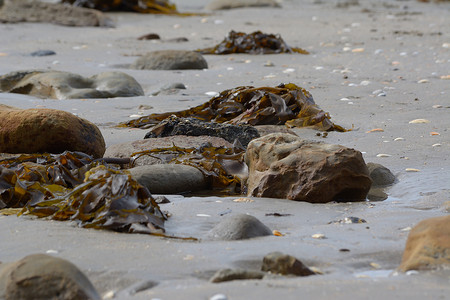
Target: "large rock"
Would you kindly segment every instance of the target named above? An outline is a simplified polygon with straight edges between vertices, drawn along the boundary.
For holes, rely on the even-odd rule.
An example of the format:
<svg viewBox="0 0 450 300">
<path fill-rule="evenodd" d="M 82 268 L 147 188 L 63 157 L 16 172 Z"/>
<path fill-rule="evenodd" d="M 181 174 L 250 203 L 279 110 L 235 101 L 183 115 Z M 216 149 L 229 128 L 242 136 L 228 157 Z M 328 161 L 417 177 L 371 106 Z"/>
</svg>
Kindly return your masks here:
<svg viewBox="0 0 450 300">
<path fill-rule="evenodd" d="M 280 198 L 315 203 L 324 203 L 332 201 L 361 201 L 365 200 L 372 182 L 369 176 L 367 167 L 359 151 L 339 145 L 326 144 L 321 142 L 304 140 L 294 135 L 279 133 L 273 133 L 251 141 L 245 155 L 245 160 L 249 168 L 248 189 L 248 196 Z"/>
<path fill-rule="evenodd" d="M 101 298 L 87 277 L 73 264 L 65 260 L 42 254 L 34 254 L 26 257 L 14 263 L 11 263 L 3 267 L 0 271 L 0 299 L 89 299 L 96 300 Z"/>
<path fill-rule="evenodd" d="M 79 75 L 67 72 L 31 70 L 32 71 L 19 71 L 0 76 L 0 91 L 12 93 L 27 94 L 43 98 L 64 99 L 97 98 L 129 97 L 140 96 L 144 96 L 144 91 L 137 81 L 132 77 L 122 72 L 105 72 L 86 78 Z"/>
<path fill-rule="evenodd" d="M 266 255 L 263 259 L 261 270 L 266 272 L 270 272 L 275 274 L 286 275 L 305 276 L 314 275 L 315 273 L 306 266 L 298 259 L 292 256 L 284 254 L 280 252 L 273 252 Z"/>
<path fill-rule="evenodd" d="M 163 50 L 157 51 L 150 52 L 143 56 L 138 59 L 129 67 L 133 69 L 144 70 L 174 70 L 197 69 L 207 69 L 208 67 L 207 62 L 200 53 L 195 52 L 191 51 L 177 50 Z"/>
<path fill-rule="evenodd" d="M 232 144 L 221 138 L 217 137 L 201 136 L 196 137 L 188 136 L 178 135 L 176 136 L 139 140 L 131 142 L 113 145 L 107 148 L 104 156 L 108 157 L 127 158 L 131 157 L 134 153 L 149 150 L 160 148 L 169 148 L 175 146 L 182 148 L 188 148 L 199 147 L 208 143 L 215 147 L 232 147 Z M 134 166 L 159 164 L 163 163 L 160 159 L 147 155 L 143 155 L 134 160 Z"/>
<path fill-rule="evenodd" d="M 208 189 L 208 183 L 202 172 L 198 169 L 191 166 L 179 164 L 159 164 L 157 165 L 152 165 L 140 166 L 129 169 L 132 176 L 142 185 L 148 188 L 152 194 L 175 194 L 187 192 L 194 192 Z"/>
<path fill-rule="evenodd" d="M 88 8 L 74 7 L 57 3 L 48 3 L 39 1 L 23 0 L 15 0 L 13 1 L 7 1 L 5 5 L 0 9 L 0 23 L 35 22 L 42 22 L 70 26 L 99 26 L 110 27 L 114 26 L 114 22 L 100 11 Z"/>
<path fill-rule="evenodd" d="M 405 272 L 409 270 L 418 270 L 433 269 L 450 266 L 450 215 L 441 217 L 437 217 L 424 220 L 418 223 L 410 232 L 406 244 L 399 270 Z"/>
<path fill-rule="evenodd" d="M 226 216 L 207 234 L 207 238 L 217 240 L 239 240 L 252 238 L 257 237 L 272 235 L 272 231 L 258 219 L 252 216 L 244 214 L 235 214 L 237 215 Z"/>
<path fill-rule="evenodd" d="M 277 1 L 273 0 L 214 0 L 205 6 L 205 9 L 210 10 L 232 9 L 236 8 L 249 7 L 280 7 L 279 3 Z"/>
<path fill-rule="evenodd" d="M 49 109 L 19 109 L 6 106 L 0 104 L 0 152 L 11 153 L 61 153 L 65 151 L 78 151 L 86 153 L 95 157 L 102 157 L 105 150 L 105 142 L 101 133 L 97 126 L 86 120 L 64 111 Z"/>
<path fill-rule="evenodd" d="M 257 130 L 252 126 L 245 124 L 236 125 L 202 121 L 194 118 L 179 118 L 175 116 L 171 116 L 165 119 L 155 126 L 146 134 L 144 138 L 164 137 L 177 135 L 196 136 L 213 136 L 220 137 L 233 144 L 237 139 L 242 146 L 246 147 L 251 140 L 260 136 Z"/>
</svg>

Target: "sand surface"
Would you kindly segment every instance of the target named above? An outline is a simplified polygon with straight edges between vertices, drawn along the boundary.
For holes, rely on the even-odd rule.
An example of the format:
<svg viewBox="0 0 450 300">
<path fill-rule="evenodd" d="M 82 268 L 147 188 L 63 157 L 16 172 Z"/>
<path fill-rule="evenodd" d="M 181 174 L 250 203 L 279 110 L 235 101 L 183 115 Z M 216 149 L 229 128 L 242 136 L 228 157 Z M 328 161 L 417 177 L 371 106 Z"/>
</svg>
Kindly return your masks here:
<svg viewBox="0 0 450 300">
<path fill-rule="evenodd" d="M 292 82 L 309 90 L 319 106 L 330 113 L 335 123 L 355 130 L 344 133 L 330 132 L 326 138 L 317 136 L 313 129 L 295 129 L 300 136 L 355 148 L 363 152 L 365 161 L 381 163 L 398 176 L 398 183 L 385 190 L 389 198 L 383 202 L 312 204 L 279 199 L 253 198 L 254 202 L 236 203 L 233 198 L 168 196 L 172 203 L 160 206 L 173 215 L 166 224 L 167 233 L 175 235 L 201 237 L 218 222 L 222 213 L 249 213 L 285 235 L 230 242 L 208 241 L 191 242 L 78 228 L 69 223 L 0 215 L 0 262 L 7 263 L 33 253 L 49 253 L 69 260 L 85 272 L 102 295 L 115 295 L 115 299 L 207 299 L 216 294 L 224 294 L 230 299 L 398 299 L 444 299 L 450 296 L 450 274 L 449 270 L 400 274 L 393 272 L 399 265 L 409 229 L 423 219 L 448 214 L 444 203 L 450 200 L 450 80 L 446 79 L 450 73 L 450 5 L 394 0 L 378 1 L 360 0 L 358 5 L 336 7 L 337 1 L 283 0 L 281 9 L 251 8 L 216 12 L 207 16 L 182 17 L 123 13 L 109 13 L 117 24 L 117 28 L 75 28 L 44 24 L 0 24 L 0 74 L 27 69 L 55 69 L 87 76 L 110 70 L 124 71 L 134 77 L 144 88 L 146 95 L 142 97 L 109 99 L 45 100 L 22 95 L 0 93 L 0 103 L 22 108 L 41 107 L 65 110 L 92 121 L 99 126 L 108 145 L 142 139 L 146 131 L 139 129 L 117 129 L 112 126 L 130 119 L 131 115 L 186 109 L 209 100 L 206 92 L 216 92 L 242 85 L 269 86 Z M 257 30 L 269 33 L 279 33 L 290 46 L 307 49 L 311 55 L 245 55 L 205 56 L 209 66 L 208 70 L 170 71 L 145 71 L 124 69 L 117 66 L 129 64 L 148 51 L 170 49 L 192 50 L 213 46 L 222 40 L 230 30 L 250 32 Z M 264 254 L 279 251 L 295 256 L 308 265 L 320 269 L 325 275 L 297 278 L 285 277 L 214 284 L 207 281 L 215 271 L 222 268 L 243 268 L 259 270 Z M 150 96 L 161 87 L 174 82 L 183 82 L 188 88 L 177 95 Z M 163 40 L 185 36 L 189 41 L 185 43 L 140 41 L 136 38 L 147 33 L 158 33 Z M 200 11 L 209 2 L 205 0 L 175 1 L 180 11 Z M 350 216 L 360 217 L 368 222 L 363 224 L 328 224 Z M 26 54 L 42 49 L 54 50 L 58 55 L 32 58 Z M 132 294 L 138 286 L 151 285 L 155 283 L 154 287 Z M 275 212 L 292 214 L 285 217 L 265 216 Z M 409 124 L 414 119 L 427 119 L 429 123 Z M 323 233 L 327 239 L 315 239 L 310 236 Z M 139 110 L 140 105 L 152 106 L 151 110 Z M 380 127 L 384 132 L 367 132 Z M 269 61 L 273 63 L 272 68 L 264 65 Z M 419 172 L 406 172 L 407 167 Z"/>
</svg>

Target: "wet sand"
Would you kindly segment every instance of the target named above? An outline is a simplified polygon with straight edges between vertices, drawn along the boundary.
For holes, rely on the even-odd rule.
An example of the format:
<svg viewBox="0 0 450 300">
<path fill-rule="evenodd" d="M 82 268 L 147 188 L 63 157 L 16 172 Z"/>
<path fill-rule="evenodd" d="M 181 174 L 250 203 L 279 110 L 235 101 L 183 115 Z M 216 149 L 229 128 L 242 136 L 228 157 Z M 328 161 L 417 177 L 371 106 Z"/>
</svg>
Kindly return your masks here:
<svg viewBox="0 0 450 300">
<path fill-rule="evenodd" d="M 170 240 L 151 236 L 126 234 L 78 228 L 69 223 L 0 215 L 1 263 L 7 263 L 33 253 L 49 253 L 71 261 L 87 274 L 102 295 L 114 290 L 116 299 L 207 299 L 216 294 L 224 294 L 230 299 L 272 299 L 279 296 L 288 299 L 349 299 L 363 297 L 370 299 L 443 299 L 450 294 L 449 270 L 400 274 L 393 272 L 400 262 L 409 229 L 423 219 L 448 214 L 443 204 L 450 199 L 449 79 L 443 79 L 450 74 L 450 4 L 430 4 L 413 1 L 359 1 L 360 5 L 337 8 L 334 1 L 285 1 L 281 9 L 251 8 L 216 12 L 208 16 L 186 17 L 143 15 L 128 13 L 109 13 L 117 24 L 117 28 L 75 28 L 44 24 L 0 24 L 0 73 L 32 69 L 54 69 L 90 76 L 104 71 L 119 70 L 133 76 L 144 88 L 147 96 L 130 98 L 67 100 L 44 100 L 16 94 L 0 94 L 0 103 L 22 108 L 39 107 L 63 109 L 93 122 L 99 126 L 108 145 L 141 139 L 147 131 L 138 129 L 116 129 L 113 125 L 130 119 L 131 115 L 186 109 L 209 100 L 205 92 L 216 92 L 242 85 L 269 86 L 292 82 L 309 90 L 320 107 L 330 113 L 335 123 L 354 130 L 346 133 L 330 132 L 325 139 L 309 129 L 294 129 L 299 136 L 359 149 L 367 162 L 381 163 L 399 177 L 395 185 L 385 190 L 390 197 L 382 202 L 311 204 L 279 199 L 253 198 L 254 202 L 238 203 L 231 201 L 236 198 L 166 196 L 173 202 L 160 207 L 173 215 L 165 225 L 170 235 L 202 237 L 220 220 L 222 212 L 249 213 L 284 235 L 229 242 L 201 240 L 197 242 Z M 309 50 L 311 55 L 249 55 L 205 56 L 209 66 L 208 70 L 170 71 L 145 71 L 124 69 L 117 66 L 129 64 L 148 51 L 169 49 L 192 50 L 213 46 L 222 40 L 230 30 L 250 32 L 257 30 L 269 33 L 279 33 L 289 45 Z M 263 256 L 272 251 L 279 251 L 295 256 L 309 266 L 319 268 L 325 275 L 297 278 L 285 277 L 214 284 L 207 281 L 216 270 L 223 268 L 259 269 Z M 150 96 L 161 87 L 174 82 L 183 82 L 188 88 L 177 95 Z M 189 38 L 185 43 L 140 41 L 136 38 L 148 33 L 158 33 L 163 40 L 180 37 Z M 175 1 L 180 11 L 200 11 L 208 0 L 183 1 Z M 329 223 L 350 216 L 364 218 L 367 224 L 341 224 Z M 40 49 L 49 49 L 57 52 L 55 56 L 35 57 L 24 55 Z M 145 282 L 156 282 L 155 286 L 135 294 L 131 291 Z M 275 212 L 292 214 L 285 217 L 265 216 Z M 408 123 L 416 119 L 427 119 L 429 123 Z M 327 239 L 311 238 L 316 233 L 323 233 Z M 140 105 L 152 106 L 147 110 L 139 110 Z M 367 132 L 378 127 L 384 131 Z M 269 61 L 273 63 L 272 68 L 264 65 Z"/>
</svg>

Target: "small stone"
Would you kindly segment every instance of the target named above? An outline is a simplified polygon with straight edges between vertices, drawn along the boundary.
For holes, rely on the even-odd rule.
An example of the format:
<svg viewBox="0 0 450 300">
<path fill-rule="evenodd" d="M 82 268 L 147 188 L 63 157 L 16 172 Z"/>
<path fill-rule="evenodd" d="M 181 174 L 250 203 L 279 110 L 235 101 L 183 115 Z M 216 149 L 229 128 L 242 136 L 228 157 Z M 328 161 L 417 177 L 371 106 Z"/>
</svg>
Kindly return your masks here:
<svg viewBox="0 0 450 300">
<path fill-rule="evenodd" d="M 326 238 L 324 234 L 318 233 L 317 234 L 313 234 L 311 237 L 315 239 L 324 239 Z"/>
<path fill-rule="evenodd" d="M 160 38 L 160 36 L 158 34 L 154 33 L 151 33 L 143 35 L 139 37 L 138 36 L 138 40 L 159 40 Z"/>
<path fill-rule="evenodd" d="M 270 272 L 274 274 L 304 276 L 314 275 L 315 273 L 306 266 L 298 259 L 292 256 L 284 254 L 280 252 L 273 252 L 266 255 L 263 259 L 261 270 L 266 272 Z"/>
<path fill-rule="evenodd" d="M 382 158 L 387 157 L 391 157 L 391 155 L 382 153 L 378 154 L 375 156 Z"/>
<path fill-rule="evenodd" d="M 430 81 L 426 79 L 422 79 L 417 82 L 417 83 L 421 84 L 423 83 L 427 83 Z"/>
<path fill-rule="evenodd" d="M 404 141 L 405 139 L 406 138 L 398 137 L 393 140 L 395 141 Z"/>
<path fill-rule="evenodd" d="M 210 300 L 228 300 L 227 296 L 223 294 L 217 294 L 213 295 L 213 296 L 208 299 Z"/>
<path fill-rule="evenodd" d="M 246 270 L 240 269 L 222 269 L 218 271 L 211 277 L 210 282 L 215 283 L 230 281 L 237 280 L 261 279 L 263 278 L 265 274 L 263 272 Z"/>
<path fill-rule="evenodd" d="M 272 232 L 269 228 L 256 218 L 252 216 L 244 214 L 238 214 L 234 215 L 230 215 L 222 218 L 220 222 L 208 233 L 207 237 L 217 240 L 239 240 L 272 235 Z"/>
<path fill-rule="evenodd" d="M 384 186 L 392 184 L 396 181 L 396 178 L 394 174 L 387 168 L 380 164 L 372 163 L 368 162 L 367 165 L 371 179 L 372 179 L 372 186 Z"/>
<path fill-rule="evenodd" d="M 446 80 L 450 80 L 450 75 L 444 75 L 440 76 L 440 79 Z"/>
<path fill-rule="evenodd" d="M 30 56 L 35 56 L 39 57 L 44 56 L 56 55 L 56 52 L 55 52 L 51 50 L 37 50 L 39 51 L 35 51 L 31 53 L 30 52 Z"/>
<path fill-rule="evenodd" d="M 405 171 L 408 172 L 419 172 L 420 170 L 419 169 L 411 168 L 406 168 Z"/>
<path fill-rule="evenodd" d="M 352 49 L 352 53 L 361 53 L 365 51 L 365 49 L 363 48 L 354 48 L 356 49 Z"/>
</svg>

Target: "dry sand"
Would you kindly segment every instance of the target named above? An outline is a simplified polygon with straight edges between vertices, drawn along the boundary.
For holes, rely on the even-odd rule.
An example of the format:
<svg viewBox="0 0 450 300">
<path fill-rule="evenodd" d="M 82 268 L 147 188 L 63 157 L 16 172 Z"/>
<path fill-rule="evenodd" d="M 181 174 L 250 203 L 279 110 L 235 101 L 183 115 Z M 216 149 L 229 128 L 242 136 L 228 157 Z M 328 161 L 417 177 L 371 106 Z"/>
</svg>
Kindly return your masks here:
<svg viewBox="0 0 450 300">
<path fill-rule="evenodd" d="M 450 82 L 447 78 L 450 73 L 450 5 L 423 3 L 411 0 L 359 1 L 359 5 L 337 5 L 337 1 L 283 0 L 281 9 L 251 8 L 217 12 L 208 16 L 184 17 L 110 13 L 117 23 L 117 28 L 74 28 L 43 24 L 0 24 L 0 73 L 35 68 L 63 70 L 87 76 L 109 70 L 121 70 L 136 78 L 146 92 L 146 96 L 131 98 L 75 100 L 43 100 L 21 95 L 0 94 L 0 103 L 22 108 L 37 107 L 55 108 L 71 112 L 98 124 L 108 145 L 144 138 L 145 131 L 138 129 L 117 129 L 110 127 L 140 112 L 139 105 L 152 106 L 144 114 L 184 109 L 208 101 L 206 92 L 223 90 L 241 85 L 273 86 L 283 82 L 293 82 L 309 90 L 320 107 L 331 113 L 333 122 L 355 130 L 344 133 L 330 132 L 326 138 L 316 136 L 316 131 L 305 129 L 295 130 L 300 136 L 340 144 L 360 150 L 366 161 L 381 163 L 398 175 L 398 183 L 386 191 L 390 197 L 382 202 L 330 204 L 310 204 L 277 199 L 254 198 L 254 203 L 234 203 L 231 198 L 167 196 L 172 202 L 161 207 L 174 214 L 165 225 L 169 234 L 201 237 L 220 220 L 220 213 L 228 211 L 251 214 L 285 235 L 230 242 L 186 242 L 143 235 L 134 235 L 77 228 L 68 223 L 4 216 L 0 216 L 0 262 L 11 262 L 33 253 L 49 253 L 69 260 L 85 272 L 102 295 L 113 290 L 117 299 L 206 299 L 217 294 L 224 294 L 230 299 L 384 299 L 444 299 L 450 296 L 450 274 L 448 270 L 402 274 L 393 272 L 400 262 L 409 229 L 423 219 L 448 214 L 443 204 L 450 199 L 450 141 L 449 134 Z M 170 49 L 192 50 L 216 45 L 231 29 L 248 32 L 259 30 L 269 33 L 279 33 L 289 45 L 307 49 L 311 55 L 277 55 L 257 56 L 247 55 L 205 56 L 210 68 L 203 71 L 145 71 L 121 69 L 117 65 L 129 64 L 147 51 Z M 219 268 L 259 269 L 263 256 L 272 251 L 279 251 L 295 256 L 308 265 L 319 268 L 325 275 L 318 276 L 242 281 L 214 284 L 207 280 Z M 151 93 L 167 83 L 182 82 L 188 87 L 182 94 L 151 97 Z M 159 34 L 162 39 L 185 37 L 190 40 L 184 43 L 139 41 L 137 37 L 152 32 Z M 174 1 L 181 11 L 201 11 L 208 0 L 185 1 Z M 366 224 L 328 224 L 348 216 L 366 219 Z M 33 57 L 24 55 L 39 49 L 55 50 L 57 56 Z M 156 286 L 134 294 L 132 290 L 145 283 L 156 282 Z M 286 217 L 265 216 L 273 212 L 293 214 Z M 429 123 L 409 124 L 414 119 L 428 119 Z M 310 236 L 323 233 L 327 239 L 315 239 Z M 406 172 L 407 168 L 416 168 L 419 172 Z M 381 127 L 383 132 L 366 132 Z M 263 66 L 270 60 L 274 67 Z"/>
</svg>

